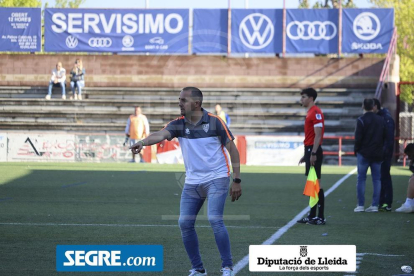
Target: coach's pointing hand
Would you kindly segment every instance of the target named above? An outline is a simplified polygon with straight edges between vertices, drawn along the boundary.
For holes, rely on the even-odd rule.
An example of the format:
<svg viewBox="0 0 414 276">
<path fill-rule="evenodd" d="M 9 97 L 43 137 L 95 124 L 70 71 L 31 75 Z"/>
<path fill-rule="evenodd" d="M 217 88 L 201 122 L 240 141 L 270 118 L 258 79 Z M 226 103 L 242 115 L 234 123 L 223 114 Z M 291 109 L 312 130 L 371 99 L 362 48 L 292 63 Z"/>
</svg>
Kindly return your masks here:
<svg viewBox="0 0 414 276">
<path fill-rule="evenodd" d="M 143 149 L 144 145 L 144 142 L 141 140 L 131 146 L 130 148 L 133 154 L 137 154 L 141 152 L 140 151 Z"/>
</svg>

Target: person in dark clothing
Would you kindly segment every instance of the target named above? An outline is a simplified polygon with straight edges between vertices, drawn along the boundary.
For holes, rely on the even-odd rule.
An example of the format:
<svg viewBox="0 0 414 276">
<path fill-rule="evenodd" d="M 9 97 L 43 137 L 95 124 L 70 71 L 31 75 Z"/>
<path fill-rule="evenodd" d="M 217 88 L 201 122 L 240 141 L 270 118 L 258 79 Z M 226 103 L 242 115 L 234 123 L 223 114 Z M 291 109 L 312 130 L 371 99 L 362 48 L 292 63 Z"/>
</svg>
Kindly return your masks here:
<svg viewBox="0 0 414 276">
<path fill-rule="evenodd" d="M 408 184 L 406 201 L 402 204 L 403 205 L 395 210 L 396 212 L 405 213 L 410 213 L 414 212 L 414 143 L 409 143 L 404 150 L 404 152 L 408 157 L 410 161 L 410 165 L 409 170 L 413 173 L 410 178 Z"/>
<path fill-rule="evenodd" d="M 374 98 L 374 106 L 373 111 L 384 119 L 385 123 L 386 131 L 386 137 L 384 143 L 383 149 L 384 155 L 384 160 L 381 166 L 381 188 L 379 206 L 379 211 L 388 211 L 388 212 L 392 210 L 393 195 L 393 191 L 392 180 L 390 172 L 391 164 L 394 151 L 394 138 L 395 124 L 393 119 L 389 111 L 385 108 L 381 108 L 381 104 L 378 99 Z"/>
<path fill-rule="evenodd" d="M 355 133 L 355 138 L 354 153 L 357 157 L 358 168 L 357 187 L 357 192 L 358 204 L 354 211 L 355 212 L 378 212 L 379 201 L 381 185 L 381 164 L 383 160 L 383 148 L 386 131 L 384 120 L 373 112 L 374 103 L 373 99 L 365 99 L 363 103 L 364 115 L 358 118 Z M 371 206 L 364 210 L 366 176 L 368 168 L 370 166 L 374 191 Z"/>
</svg>

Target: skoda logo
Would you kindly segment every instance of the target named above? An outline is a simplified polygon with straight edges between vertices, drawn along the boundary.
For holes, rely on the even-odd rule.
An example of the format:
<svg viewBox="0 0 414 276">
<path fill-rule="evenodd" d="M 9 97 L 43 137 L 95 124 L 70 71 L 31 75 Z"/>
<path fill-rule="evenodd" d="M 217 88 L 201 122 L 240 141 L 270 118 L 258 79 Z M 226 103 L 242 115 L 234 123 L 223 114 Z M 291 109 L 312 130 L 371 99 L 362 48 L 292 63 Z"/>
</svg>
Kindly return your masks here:
<svg viewBox="0 0 414 276">
<path fill-rule="evenodd" d="M 320 21 L 312 21 L 314 22 L 306 21 L 301 22 L 297 21 L 291 21 L 287 26 L 286 32 L 288 37 L 293 40 L 300 40 L 298 39 L 307 40 L 331 40 L 336 36 L 337 32 L 337 28 L 334 23 L 330 21 L 326 21 L 322 22 Z"/>
<path fill-rule="evenodd" d="M 73 49 L 71 48 L 75 48 L 78 44 L 78 39 L 75 37 L 71 35 L 66 38 L 66 45 L 67 47 Z"/>
<path fill-rule="evenodd" d="M 370 12 L 364 12 L 360 14 L 354 19 L 353 25 L 353 29 L 354 33 L 359 39 L 364 40 L 371 40 L 373 39 L 379 34 L 381 27 L 380 21 L 376 15 Z"/>
<path fill-rule="evenodd" d="M 97 37 L 99 38 L 93 37 L 91 38 L 90 38 L 88 42 L 90 47 L 110 47 L 112 44 L 112 40 L 109 38 Z"/>
<path fill-rule="evenodd" d="M 274 35 L 274 27 L 272 21 L 266 16 L 260 13 L 254 13 L 245 17 L 241 22 L 239 29 L 239 36 L 243 44 L 247 47 L 253 49 L 262 49 L 270 44 L 273 39 Z"/>
<path fill-rule="evenodd" d="M 128 35 L 125 35 L 122 40 L 122 42 L 125 48 L 126 47 L 130 47 L 134 44 L 134 40 L 132 36 Z"/>
</svg>

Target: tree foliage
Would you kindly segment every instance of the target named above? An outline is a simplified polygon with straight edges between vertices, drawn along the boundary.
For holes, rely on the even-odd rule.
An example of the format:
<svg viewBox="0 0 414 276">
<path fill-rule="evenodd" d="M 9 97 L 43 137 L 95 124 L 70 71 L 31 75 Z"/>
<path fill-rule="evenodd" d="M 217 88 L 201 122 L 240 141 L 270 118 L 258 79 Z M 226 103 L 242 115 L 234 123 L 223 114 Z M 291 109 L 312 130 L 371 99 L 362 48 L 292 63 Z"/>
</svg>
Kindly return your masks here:
<svg viewBox="0 0 414 276">
<path fill-rule="evenodd" d="M 348 1 L 341 0 L 325 0 L 323 1 L 317 1 L 313 6 L 313 8 L 339 8 L 339 5 L 340 1 L 342 1 L 342 7 L 345 8 L 356 8 L 356 6 L 353 1 L 354 0 L 346 0 Z"/>
<path fill-rule="evenodd" d="M 413 26 L 414 22 L 414 0 L 371 0 L 369 1 L 379 7 L 390 8 L 394 8 L 395 14 L 395 25 L 397 28 L 398 35 L 397 44 L 397 53 L 400 57 L 400 75 L 401 81 L 414 81 L 414 30 Z M 401 99 L 411 104 L 413 102 L 412 87 L 407 86 L 401 91 Z"/>
<path fill-rule="evenodd" d="M 308 0 L 299 0 L 299 8 L 308 9 L 310 7 L 309 2 Z"/>
<path fill-rule="evenodd" d="M 56 0 L 55 7 L 58 8 L 79 8 L 80 5 L 84 4 L 86 0 Z"/>
<path fill-rule="evenodd" d="M 39 0 L 0 0 L 0 7 L 25 7 L 32 8 L 41 7 L 41 1 Z"/>
</svg>

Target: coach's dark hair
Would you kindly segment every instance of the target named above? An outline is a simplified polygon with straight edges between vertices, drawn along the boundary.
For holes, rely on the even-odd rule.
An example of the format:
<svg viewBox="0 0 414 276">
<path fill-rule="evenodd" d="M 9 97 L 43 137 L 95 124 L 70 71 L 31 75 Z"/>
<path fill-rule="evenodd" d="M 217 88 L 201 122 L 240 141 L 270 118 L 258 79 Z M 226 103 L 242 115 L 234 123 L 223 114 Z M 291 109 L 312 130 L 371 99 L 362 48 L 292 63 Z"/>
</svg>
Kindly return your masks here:
<svg viewBox="0 0 414 276">
<path fill-rule="evenodd" d="M 409 153 L 414 151 L 414 145 L 413 143 L 409 143 L 411 144 L 408 144 L 404 150 L 404 152 L 407 156 L 408 154 Z"/>
<path fill-rule="evenodd" d="M 372 111 L 374 106 L 374 100 L 371 98 L 366 98 L 365 100 L 364 98 L 363 106 L 364 110 L 368 111 Z"/>
<path fill-rule="evenodd" d="M 317 93 L 315 89 L 313 88 L 305 88 L 307 89 L 303 89 L 300 94 L 302 95 L 304 94 L 308 96 L 309 98 L 313 98 L 313 101 L 315 101 L 317 97 Z"/>
<path fill-rule="evenodd" d="M 191 97 L 196 101 L 200 101 L 200 106 L 202 105 L 203 99 L 203 95 L 201 90 L 195 87 L 186 87 L 181 90 L 186 91 L 191 91 Z"/>
<path fill-rule="evenodd" d="M 377 109 L 380 110 L 381 108 L 381 103 L 377 98 L 373 98 L 374 104 L 374 106 L 377 106 Z"/>
</svg>

